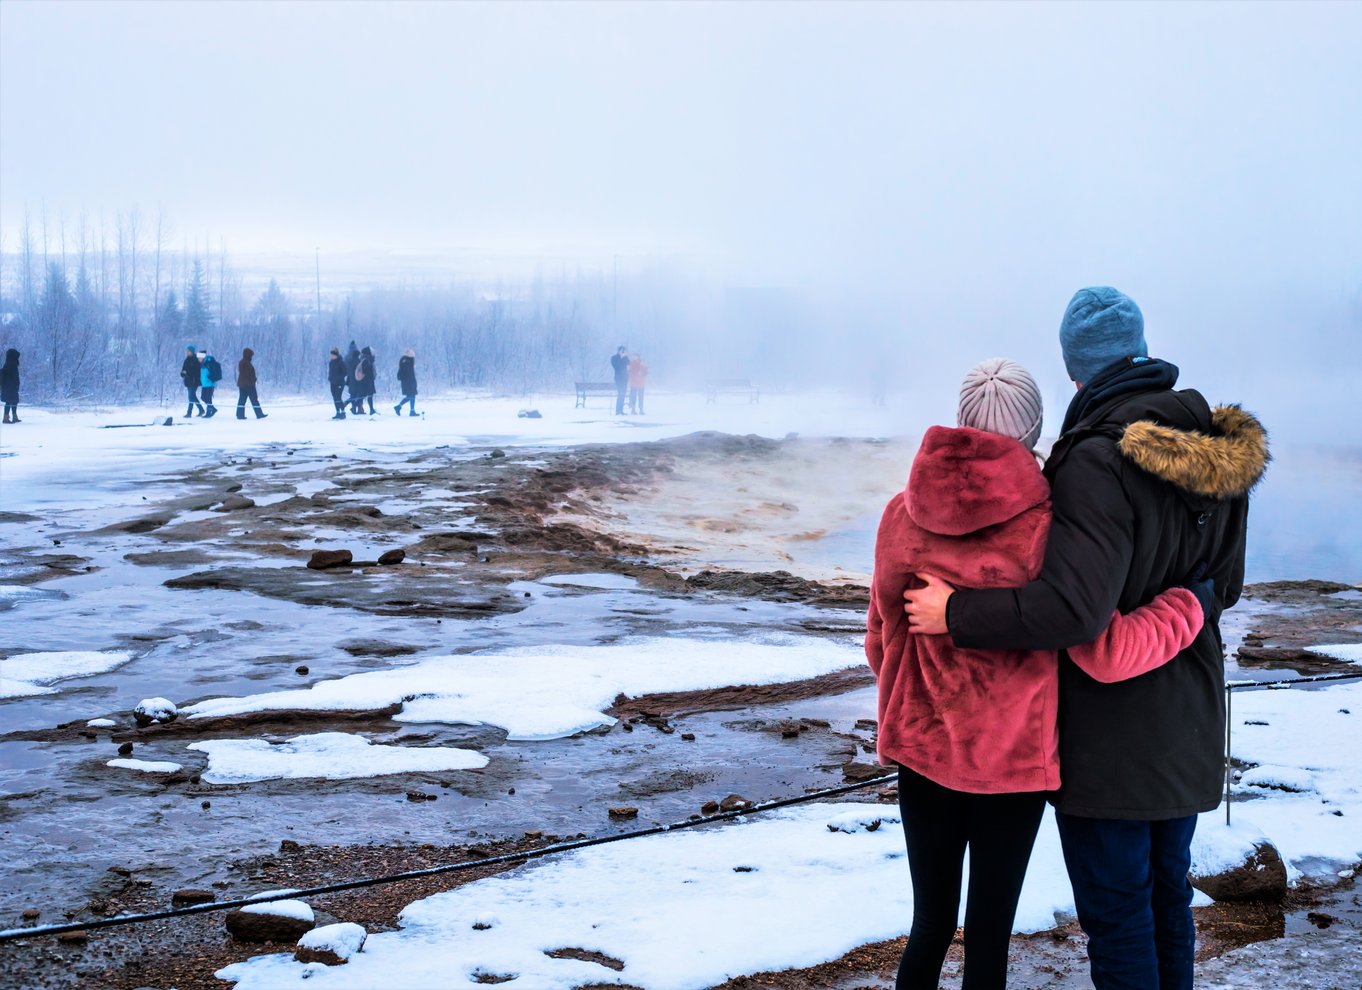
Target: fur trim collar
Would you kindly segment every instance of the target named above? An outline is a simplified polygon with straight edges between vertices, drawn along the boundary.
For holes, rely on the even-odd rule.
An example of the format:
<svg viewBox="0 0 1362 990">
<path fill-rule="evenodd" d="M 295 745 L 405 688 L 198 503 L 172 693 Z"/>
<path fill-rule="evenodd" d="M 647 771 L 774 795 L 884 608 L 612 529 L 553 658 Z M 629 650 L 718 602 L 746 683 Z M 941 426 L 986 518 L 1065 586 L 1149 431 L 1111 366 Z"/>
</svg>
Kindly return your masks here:
<svg viewBox="0 0 1362 990">
<path fill-rule="evenodd" d="M 1118 444 L 1121 453 L 1139 467 L 1193 494 L 1221 499 L 1246 495 L 1260 482 L 1271 459 L 1267 432 L 1257 419 L 1237 405 L 1225 405 L 1212 409 L 1210 434 L 1174 428 L 1148 420 L 1138 421 L 1127 425 Z"/>
</svg>

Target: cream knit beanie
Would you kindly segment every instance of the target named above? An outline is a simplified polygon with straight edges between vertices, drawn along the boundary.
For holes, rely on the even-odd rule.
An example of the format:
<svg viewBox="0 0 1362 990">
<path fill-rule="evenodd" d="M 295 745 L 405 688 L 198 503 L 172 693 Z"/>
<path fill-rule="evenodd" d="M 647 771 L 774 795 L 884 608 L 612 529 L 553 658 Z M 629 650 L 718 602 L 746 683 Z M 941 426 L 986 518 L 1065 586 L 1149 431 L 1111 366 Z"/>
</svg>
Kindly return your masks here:
<svg viewBox="0 0 1362 990">
<path fill-rule="evenodd" d="M 1033 449 L 1040 436 L 1043 416 L 1043 404 L 1040 390 L 1032 377 L 1020 364 L 1005 358 L 990 358 L 968 371 L 961 388 L 958 409 L 958 425 L 988 431 L 1017 439 L 1029 449 Z"/>
</svg>

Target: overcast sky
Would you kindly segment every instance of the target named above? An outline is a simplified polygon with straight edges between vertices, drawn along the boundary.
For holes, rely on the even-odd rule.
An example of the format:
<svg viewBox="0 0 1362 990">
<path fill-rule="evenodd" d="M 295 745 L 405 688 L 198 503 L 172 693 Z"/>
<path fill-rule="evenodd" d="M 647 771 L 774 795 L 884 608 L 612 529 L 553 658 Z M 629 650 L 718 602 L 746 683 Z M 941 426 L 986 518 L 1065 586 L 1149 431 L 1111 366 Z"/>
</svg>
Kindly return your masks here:
<svg viewBox="0 0 1362 990">
<path fill-rule="evenodd" d="M 1080 284 L 1111 282 L 1133 294 L 1169 339 L 1187 340 L 1189 358 L 1209 362 L 1236 332 L 1272 352 L 1276 333 L 1356 349 L 1362 305 L 1362 3 L 1080 5 L 706 4 L 85 3 L 5 1 L 0 7 L 0 222 L 10 251 L 25 208 L 74 223 L 81 210 L 165 209 L 179 238 L 224 238 L 232 251 L 450 249 L 593 257 L 656 255 L 684 258 L 738 284 L 794 286 L 925 326 L 962 320 L 1011 347 L 1041 332 L 1047 349 L 1067 297 Z"/>
</svg>

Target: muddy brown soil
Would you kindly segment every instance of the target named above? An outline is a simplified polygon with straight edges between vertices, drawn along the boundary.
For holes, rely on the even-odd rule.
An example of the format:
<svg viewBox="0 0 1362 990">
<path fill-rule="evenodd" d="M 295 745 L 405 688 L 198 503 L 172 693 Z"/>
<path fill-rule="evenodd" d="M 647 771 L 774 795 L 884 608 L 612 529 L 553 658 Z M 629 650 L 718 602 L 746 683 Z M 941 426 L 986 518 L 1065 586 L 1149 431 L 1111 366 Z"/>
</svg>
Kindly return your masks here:
<svg viewBox="0 0 1362 990">
<path fill-rule="evenodd" d="M 1244 592 L 1246 598 L 1289 608 L 1267 614 L 1247 632 L 1235 655 L 1243 667 L 1270 670 L 1288 670 L 1307 675 L 1356 671 L 1356 665 L 1312 651 L 1309 647 L 1321 644 L 1362 644 L 1362 595 L 1357 587 L 1336 582 L 1316 581 L 1282 581 L 1249 585 Z"/>
</svg>

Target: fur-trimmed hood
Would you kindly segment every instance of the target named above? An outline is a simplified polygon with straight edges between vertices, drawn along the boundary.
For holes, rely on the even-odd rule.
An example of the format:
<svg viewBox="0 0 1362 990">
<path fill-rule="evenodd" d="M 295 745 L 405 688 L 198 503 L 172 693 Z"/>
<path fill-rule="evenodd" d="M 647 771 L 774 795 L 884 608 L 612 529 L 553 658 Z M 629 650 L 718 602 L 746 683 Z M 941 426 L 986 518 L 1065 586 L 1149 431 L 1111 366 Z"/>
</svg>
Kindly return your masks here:
<svg viewBox="0 0 1362 990">
<path fill-rule="evenodd" d="M 1211 413 L 1211 430 L 1210 434 L 1162 425 L 1150 420 L 1135 421 L 1126 427 L 1118 443 L 1121 453 L 1139 467 L 1192 494 L 1218 499 L 1246 496 L 1261 480 L 1271 459 L 1267 431 L 1255 417 L 1237 405 L 1215 407 Z"/>
</svg>

